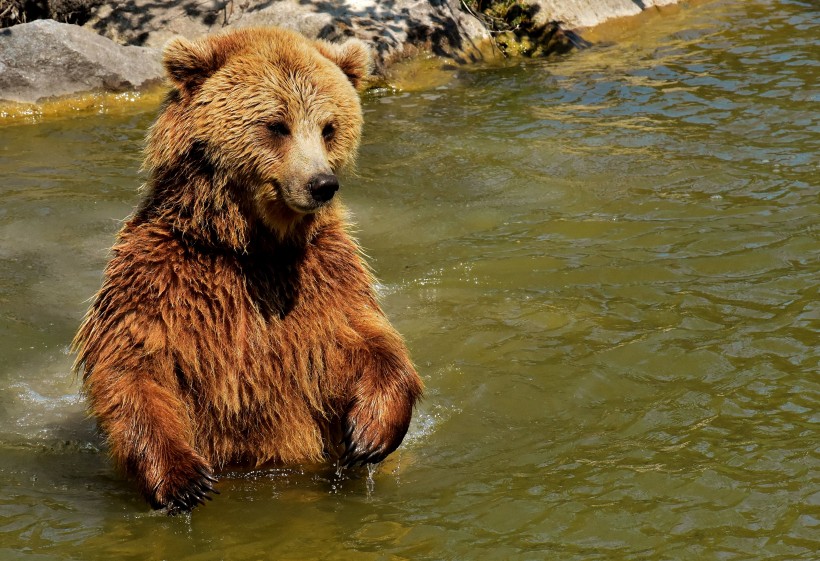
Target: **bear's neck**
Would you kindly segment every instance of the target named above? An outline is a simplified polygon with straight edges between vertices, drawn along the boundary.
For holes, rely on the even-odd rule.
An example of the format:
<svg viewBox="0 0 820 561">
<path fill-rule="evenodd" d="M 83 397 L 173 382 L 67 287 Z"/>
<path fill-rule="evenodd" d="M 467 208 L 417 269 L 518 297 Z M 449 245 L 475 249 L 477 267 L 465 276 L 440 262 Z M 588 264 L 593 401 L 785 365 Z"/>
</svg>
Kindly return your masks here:
<svg viewBox="0 0 820 561">
<path fill-rule="evenodd" d="M 267 224 L 257 217 L 252 202 L 242 195 L 243 191 L 226 180 L 222 180 L 210 170 L 203 170 L 190 166 L 177 166 L 173 170 L 153 169 L 145 189 L 146 194 L 135 216 L 137 221 L 155 221 L 164 223 L 189 243 L 243 253 L 253 252 L 262 249 L 269 251 L 277 246 L 290 247 L 303 247 L 310 243 L 320 229 L 334 219 L 338 212 L 334 204 L 313 214 L 300 215 L 293 212 L 283 212 L 281 219 Z"/>
</svg>

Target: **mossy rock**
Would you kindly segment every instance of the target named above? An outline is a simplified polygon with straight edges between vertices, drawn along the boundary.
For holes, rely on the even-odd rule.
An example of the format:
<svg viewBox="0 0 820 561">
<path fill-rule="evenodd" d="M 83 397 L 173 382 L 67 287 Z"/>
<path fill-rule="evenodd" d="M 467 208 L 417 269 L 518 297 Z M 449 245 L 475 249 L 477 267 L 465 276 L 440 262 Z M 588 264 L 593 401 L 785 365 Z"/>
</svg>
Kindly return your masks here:
<svg viewBox="0 0 820 561">
<path fill-rule="evenodd" d="M 536 23 L 535 18 L 539 6 L 530 5 L 520 0 L 466 0 L 466 5 L 487 27 L 500 51 L 506 55 L 511 56 L 537 57 L 565 53 L 575 48 L 583 48 L 591 46 L 576 33 L 562 28 L 559 22 Z"/>
</svg>

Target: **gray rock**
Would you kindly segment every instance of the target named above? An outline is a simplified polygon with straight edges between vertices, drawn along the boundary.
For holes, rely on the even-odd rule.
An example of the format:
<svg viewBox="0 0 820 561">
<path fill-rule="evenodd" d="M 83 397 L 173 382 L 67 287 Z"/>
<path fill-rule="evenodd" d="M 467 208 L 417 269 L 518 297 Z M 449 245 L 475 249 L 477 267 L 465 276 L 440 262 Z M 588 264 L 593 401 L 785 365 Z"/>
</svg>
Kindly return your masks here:
<svg viewBox="0 0 820 561">
<path fill-rule="evenodd" d="M 262 25 L 273 25 L 294 29 L 309 37 L 337 40 L 347 36 L 355 36 L 373 45 L 378 75 L 391 62 L 424 49 L 451 58 L 470 60 L 479 56 L 475 45 L 490 36 L 477 20 L 459 8 L 459 0 L 253 0 L 239 1 L 187 0 L 171 3 L 159 3 L 154 0 L 130 0 L 126 2 L 109 2 L 97 9 L 85 26 L 122 44 L 142 45 L 159 48 L 171 37 L 181 35 L 190 38 L 231 28 Z"/>
<path fill-rule="evenodd" d="M 536 22 L 559 21 L 567 27 L 576 29 L 593 27 L 613 18 L 624 17 L 636 15 L 644 10 L 678 3 L 681 0 L 527 0 L 528 4 L 536 5 L 539 9 L 535 17 Z"/>
<path fill-rule="evenodd" d="M 48 98 L 98 90 L 118 92 L 143 88 L 162 79 L 163 71 L 159 61 L 159 51 L 155 49 L 119 45 L 84 28 L 51 20 L 39 20 L 0 30 L 0 100 L 29 103 L 41 101 Z"/>
</svg>

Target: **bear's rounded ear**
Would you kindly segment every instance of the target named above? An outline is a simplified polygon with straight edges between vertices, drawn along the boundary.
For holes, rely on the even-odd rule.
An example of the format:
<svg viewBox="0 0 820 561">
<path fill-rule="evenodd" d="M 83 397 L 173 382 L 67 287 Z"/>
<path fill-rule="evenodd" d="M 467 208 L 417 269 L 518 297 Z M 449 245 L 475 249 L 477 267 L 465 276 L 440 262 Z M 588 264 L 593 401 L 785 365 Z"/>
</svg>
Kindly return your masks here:
<svg viewBox="0 0 820 561">
<path fill-rule="evenodd" d="M 315 41 L 315 46 L 320 53 L 340 67 L 356 89 L 360 89 L 364 85 L 366 78 L 370 76 L 373 63 L 370 49 L 363 41 L 356 39 L 349 39 L 340 45 L 321 40 Z"/>
<path fill-rule="evenodd" d="M 221 37 L 207 37 L 193 41 L 180 37 L 172 39 L 166 44 L 163 54 L 163 64 L 170 79 L 177 88 L 190 93 L 196 89 L 225 63 L 232 50 Z"/>
</svg>

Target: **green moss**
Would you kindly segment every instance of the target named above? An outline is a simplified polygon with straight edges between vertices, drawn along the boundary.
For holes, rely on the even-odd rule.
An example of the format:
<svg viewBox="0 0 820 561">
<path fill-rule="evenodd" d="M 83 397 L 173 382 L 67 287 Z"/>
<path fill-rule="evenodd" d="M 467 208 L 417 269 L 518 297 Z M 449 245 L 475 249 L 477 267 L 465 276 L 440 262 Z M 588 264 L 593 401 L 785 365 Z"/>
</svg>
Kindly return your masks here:
<svg viewBox="0 0 820 561">
<path fill-rule="evenodd" d="M 462 5 L 485 25 L 501 52 L 509 56 L 537 57 L 564 53 L 576 48 L 583 48 L 590 45 L 574 32 L 562 28 L 560 22 L 551 21 L 544 23 L 536 23 L 535 17 L 539 10 L 538 6 L 528 4 L 521 0 L 462 0 Z"/>
</svg>

